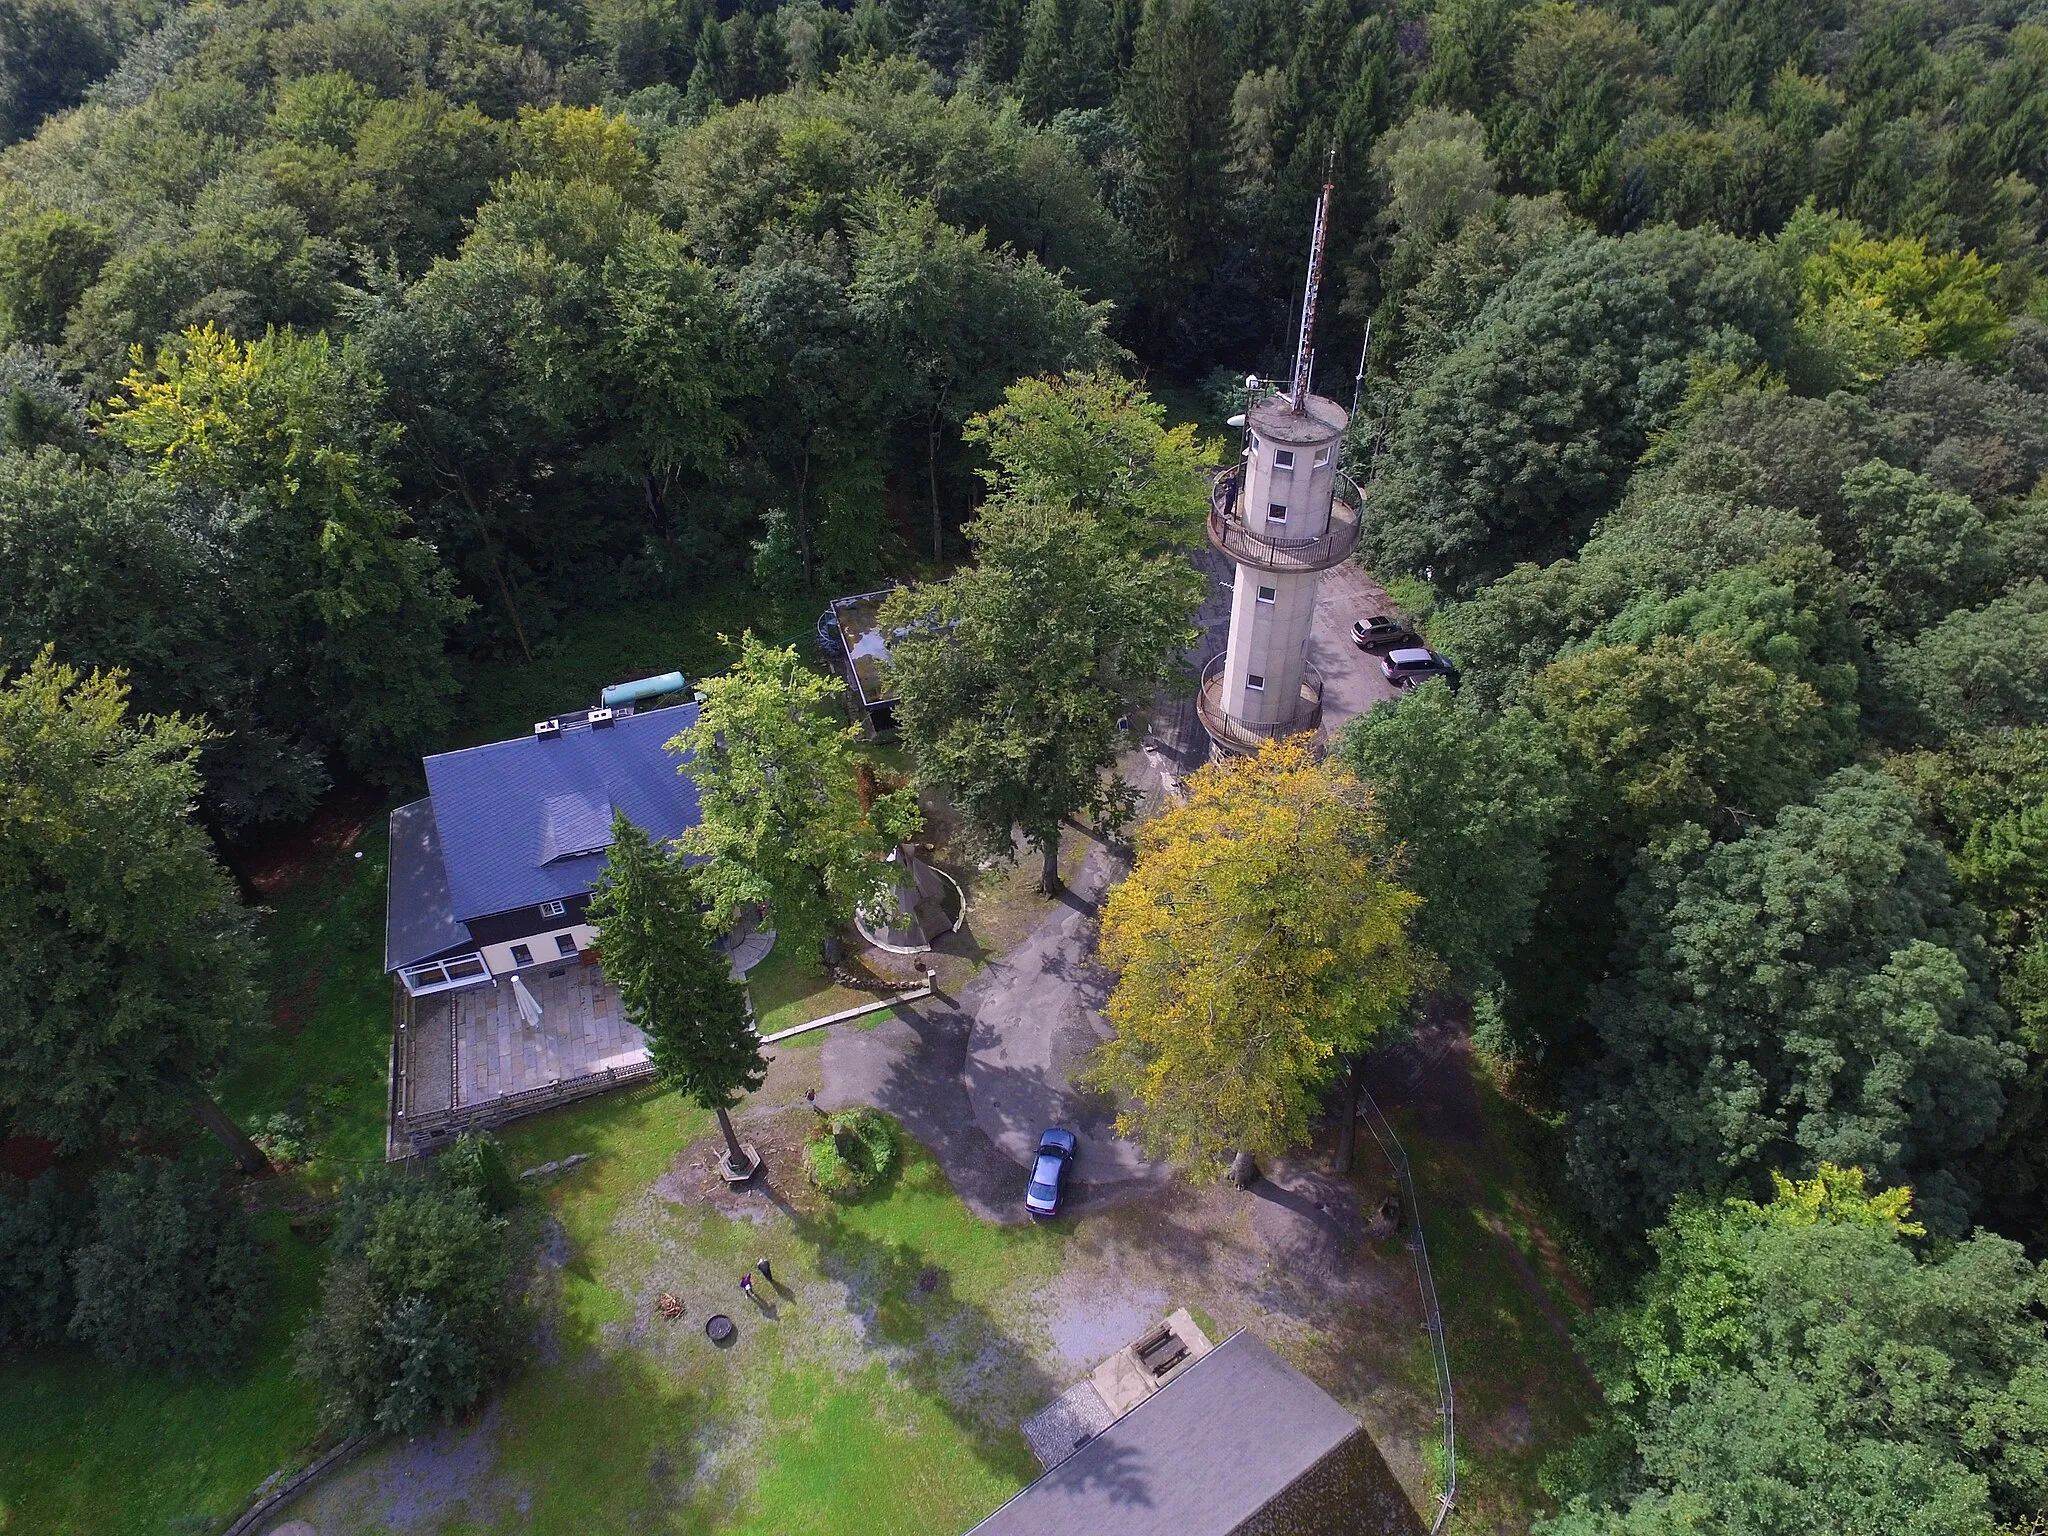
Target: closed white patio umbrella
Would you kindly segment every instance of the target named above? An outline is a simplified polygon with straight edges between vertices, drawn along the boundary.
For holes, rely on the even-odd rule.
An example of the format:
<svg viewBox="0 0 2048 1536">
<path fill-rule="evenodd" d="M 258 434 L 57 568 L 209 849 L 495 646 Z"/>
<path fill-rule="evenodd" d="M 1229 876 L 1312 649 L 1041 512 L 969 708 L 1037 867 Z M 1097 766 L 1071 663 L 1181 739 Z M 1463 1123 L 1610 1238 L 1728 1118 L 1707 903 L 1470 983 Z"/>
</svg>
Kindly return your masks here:
<svg viewBox="0 0 2048 1536">
<path fill-rule="evenodd" d="M 512 978 L 512 986 L 518 1011 L 526 1024 L 536 1028 L 540 1025 L 543 1013 L 543 1007 L 526 986 L 522 978 L 515 974 Z"/>
</svg>

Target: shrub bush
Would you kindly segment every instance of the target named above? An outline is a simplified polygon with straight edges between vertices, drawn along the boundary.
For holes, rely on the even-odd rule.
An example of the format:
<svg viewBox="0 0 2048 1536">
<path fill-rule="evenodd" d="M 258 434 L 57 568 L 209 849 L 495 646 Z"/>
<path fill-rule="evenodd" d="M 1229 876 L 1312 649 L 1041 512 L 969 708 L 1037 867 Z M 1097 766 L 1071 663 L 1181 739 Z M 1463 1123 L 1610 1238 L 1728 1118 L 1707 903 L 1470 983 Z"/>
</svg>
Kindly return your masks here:
<svg viewBox="0 0 2048 1536">
<path fill-rule="evenodd" d="M 886 1175 L 896 1160 L 894 1126 L 888 1117 L 868 1107 L 856 1107 L 821 1118 L 804 1147 L 804 1164 L 814 1186 L 838 1198 L 870 1189 Z"/>
<path fill-rule="evenodd" d="M 346 1190 L 338 1214 L 333 1258 L 323 1284 L 321 1305 L 298 1340 L 296 1372 L 319 1389 L 325 1415 L 335 1428 L 411 1433 L 436 1421 L 449 1422 L 472 1403 L 511 1359 L 521 1319 L 510 1292 L 511 1262 L 504 1222 L 490 1213 L 481 1195 L 453 1178 L 396 1179 L 380 1170 Z M 484 1155 L 471 1148 L 455 1171 L 470 1172 Z"/>
<path fill-rule="evenodd" d="M 84 1204 L 62 1189 L 54 1172 L 46 1172 L 31 1183 L 0 1175 L 0 1356 L 45 1347 L 61 1341 L 76 1300 L 67 1261 L 84 1234 Z"/>
<path fill-rule="evenodd" d="M 495 1138 L 486 1133 L 465 1133 L 439 1157 L 439 1171 L 449 1184 L 472 1191 L 490 1214 L 501 1214 L 511 1208 L 519 1198 L 518 1183 L 506 1164 Z"/>
<path fill-rule="evenodd" d="M 265 1276 L 264 1258 L 243 1208 L 224 1193 L 212 1171 L 188 1169 L 158 1158 L 144 1158 L 95 1180 L 91 1235 L 69 1260 L 77 1297 L 68 1332 L 110 1363 L 122 1366 L 163 1366 L 176 1371 L 225 1368 L 239 1352 L 257 1322 Z"/>
</svg>

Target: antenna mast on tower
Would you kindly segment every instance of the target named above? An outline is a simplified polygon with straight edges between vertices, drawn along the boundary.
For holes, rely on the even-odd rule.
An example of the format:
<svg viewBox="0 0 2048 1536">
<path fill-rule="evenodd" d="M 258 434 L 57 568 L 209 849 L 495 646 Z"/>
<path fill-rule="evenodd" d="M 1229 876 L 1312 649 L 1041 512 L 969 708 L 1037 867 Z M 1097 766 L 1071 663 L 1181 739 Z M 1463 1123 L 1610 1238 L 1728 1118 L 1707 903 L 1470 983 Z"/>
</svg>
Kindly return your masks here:
<svg viewBox="0 0 2048 1536">
<path fill-rule="evenodd" d="M 1333 192 L 1334 146 L 1326 158 L 1326 176 L 1317 205 L 1313 224 L 1310 255 L 1290 400 L 1291 410 L 1297 414 L 1305 413 L 1313 364 L 1312 344 L 1327 233 L 1328 216 Z"/>
</svg>

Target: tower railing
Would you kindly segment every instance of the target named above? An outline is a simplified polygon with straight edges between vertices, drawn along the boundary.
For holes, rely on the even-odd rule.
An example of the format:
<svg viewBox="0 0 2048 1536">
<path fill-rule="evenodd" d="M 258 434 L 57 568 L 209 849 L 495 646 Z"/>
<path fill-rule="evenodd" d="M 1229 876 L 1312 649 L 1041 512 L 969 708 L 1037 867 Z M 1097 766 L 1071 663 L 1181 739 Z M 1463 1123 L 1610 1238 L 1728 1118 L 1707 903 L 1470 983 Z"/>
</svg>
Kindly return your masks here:
<svg viewBox="0 0 2048 1536">
<path fill-rule="evenodd" d="M 1328 525 L 1322 532 L 1306 540 L 1254 535 L 1244 515 L 1241 495 L 1244 467 L 1241 463 L 1220 473 L 1213 482 L 1207 532 L 1212 546 L 1238 564 L 1264 570 L 1288 573 L 1318 572 L 1341 564 L 1355 551 L 1360 537 L 1362 493 L 1348 475 L 1338 472 Z"/>
<path fill-rule="evenodd" d="M 1253 754 L 1262 742 L 1318 729 L 1322 716 L 1323 679 L 1317 667 L 1305 660 L 1296 710 L 1286 719 L 1268 723 L 1246 721 L 1228 713 L 1223 696 L 1224 678 L 1228 652 L 1217 655 L 1204 669 L 1196 699 L 1197 718 L 1213 740 L 1228 753 Z"/>
</svg>

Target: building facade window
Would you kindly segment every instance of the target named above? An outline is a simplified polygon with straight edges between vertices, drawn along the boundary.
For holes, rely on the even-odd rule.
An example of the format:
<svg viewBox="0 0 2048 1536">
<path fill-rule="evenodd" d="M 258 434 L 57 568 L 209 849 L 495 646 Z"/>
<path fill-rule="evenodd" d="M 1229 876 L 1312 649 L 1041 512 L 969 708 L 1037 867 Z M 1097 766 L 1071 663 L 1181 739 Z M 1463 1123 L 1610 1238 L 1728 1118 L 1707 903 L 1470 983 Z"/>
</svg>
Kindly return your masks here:
<svg viewBox="0 0 2048 1536">
<path fill-rule="evenodd" d="M 1273 604 L 1276 600 L 1276 588 L 1269 586 L 1259 586 L 1256 593 L 1256 601 L 1265 604 Z"/>
<path fill-rule="evenodd" d="M 525 944 L 516 944 L 511 947 L 510 953 L 515 965 L 520 966 L 532 965 L 533 961 L 532 950 Z"/>
<path fill-rule="evenodd" d="M 1287 520 L 1288 510 L 1285 504 L 1269 504 L 1267 518 L 1269 522 L 1283 523 Z"/>
<path fill-rule="evenodd" d="M 574 955 L 578 952 L 576 942 L 572 935 L 566 934 L 559 934 L 554 937 L 559 955 L 566 956 Z"/>
<path fill-rule="evenodd" d="M 542 902 L 540 909 L 542 917 L 558 917 L 564 915 L 566 911 L 566 902 L 559 900 Z"/>
<path fill-rule="evenodd" d="M 1275 453 L 1275 469 L 1291 470 L 1294 466 L 1294 455 L 1292 451 L 1282 450 Z"/>
<path fill-rule="evenodd" d="M 1262 674 L 1248 674 L 1246 679 L 1247 689 L 1259 691 L 1264 691 L 1265 680 Z"/>
</svg>

